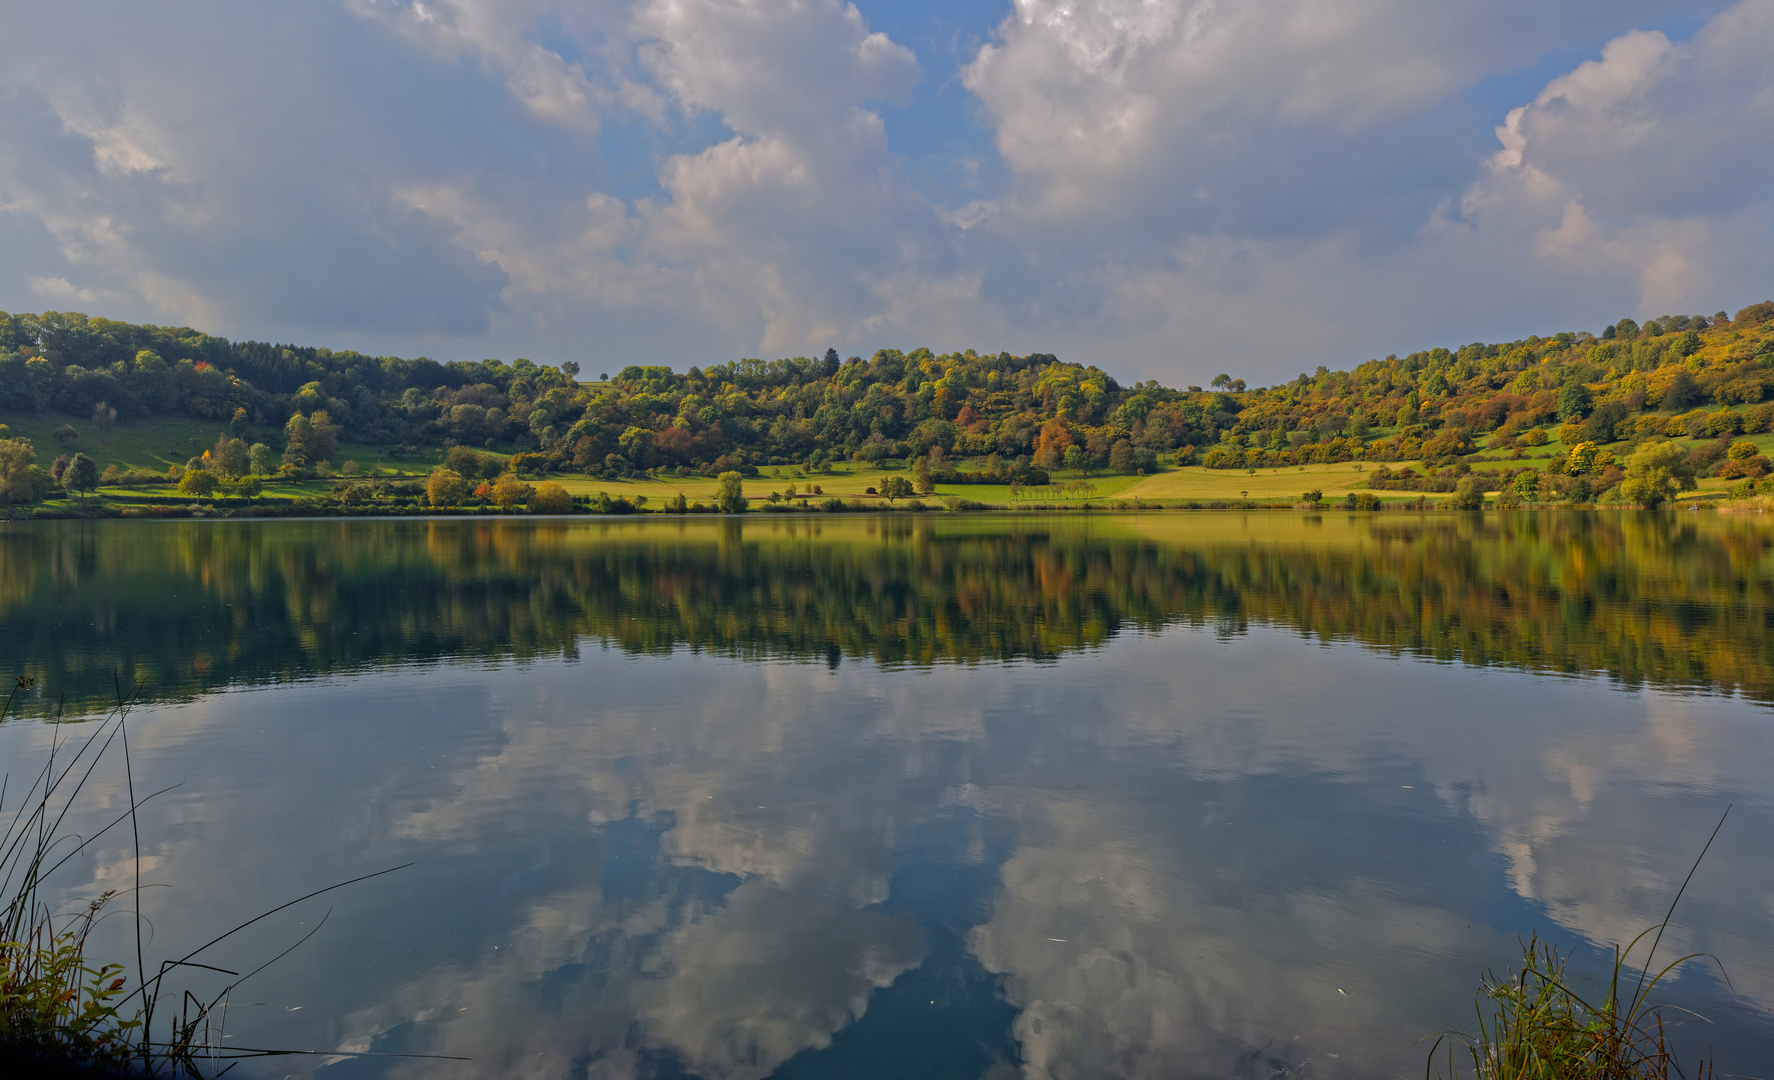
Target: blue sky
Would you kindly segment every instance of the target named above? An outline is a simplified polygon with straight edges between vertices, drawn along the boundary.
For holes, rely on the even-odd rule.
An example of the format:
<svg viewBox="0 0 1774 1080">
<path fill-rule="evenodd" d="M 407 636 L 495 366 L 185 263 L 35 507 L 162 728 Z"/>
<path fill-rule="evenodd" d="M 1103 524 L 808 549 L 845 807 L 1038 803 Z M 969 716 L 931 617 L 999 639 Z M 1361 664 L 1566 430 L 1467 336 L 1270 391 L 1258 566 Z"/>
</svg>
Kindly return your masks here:
<svg viewBox="0 0 1774 1080">
<path fill-rule="evenodd" d="M 522 355 L 601 370 L 636 362 L 692 363 L 885 347 L 1041 351 L 1180 384 L 1230 369 L 1258 381 L 1409 349 L 1742 306 L 1774 292 L 1774 2 L 1365 0 L 979 0 L 841 3 L 833 0 L 324 0 L 274 6 L 221 0 L 71 0 L 10 11 L 0 70 L 0 309 L 71 309 L 249 337 L 448 358 Z"/>
</svg>

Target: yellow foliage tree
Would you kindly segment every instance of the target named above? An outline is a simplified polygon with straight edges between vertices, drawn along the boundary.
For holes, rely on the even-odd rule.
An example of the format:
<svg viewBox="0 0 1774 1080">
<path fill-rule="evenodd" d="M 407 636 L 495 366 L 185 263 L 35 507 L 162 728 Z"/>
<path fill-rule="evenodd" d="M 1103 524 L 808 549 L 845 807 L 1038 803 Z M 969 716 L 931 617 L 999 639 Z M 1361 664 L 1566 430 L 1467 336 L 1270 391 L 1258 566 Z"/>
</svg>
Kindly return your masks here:
<svg viewBox="0 0 1774 1080">
<path fill-rule="evenodd" d="M 571 496 L 560 483 L 547 482 L 538 486 L 530 502 L 532 512 L 540 514 L 564 514 L 570 512 L 572 504 Z"/>
<path fill-rule="evenodd" d="M 491 493 L 493 500 L 503 509 L 509 512 L 521 504 L 527 504 L 534 498 L 536 491 L 532 486 L 519 480 L 514 474 L 506 473 L 499 476 L 493 483 Z"/>
</svg>

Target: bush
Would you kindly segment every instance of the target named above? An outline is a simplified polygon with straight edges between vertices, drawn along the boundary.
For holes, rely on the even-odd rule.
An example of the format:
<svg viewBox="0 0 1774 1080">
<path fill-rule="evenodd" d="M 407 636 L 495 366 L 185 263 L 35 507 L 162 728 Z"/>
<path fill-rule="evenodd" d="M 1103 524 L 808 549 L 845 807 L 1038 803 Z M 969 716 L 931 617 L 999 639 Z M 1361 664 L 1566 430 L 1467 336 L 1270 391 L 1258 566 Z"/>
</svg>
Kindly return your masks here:
<svg viewBox="0 0 1774 1080">
<path fill-rule="evenodd" d="M 1344 508 L 1351 511 L 1377 511 L 1381 509 L 1381 502 L 1379 497 L 1371 492 L 1351 492 L 1345 497 Z"/>
<path fill-rule="evenodd" d="M 1485 497 L 1484 490 L 1477 480 L 1467 478 L 1459 481 L 1450 504 L 1454 509 L 1470 511 L 1483 509 L 1485 505 Z"/>
<path fill-rule="evenodd" d="M 515 455 L 510 459 L 509 464 L 512 471 L 522 475 L 539 475 L 545 473 L 551 464 L 548 455 L 537 453 L 520 453 Z"/>
<path fill-rule="evenodd" d="M 572 499 L 563 486 L 557 483 L 549 482 L 537 487 L 530 503 L 531 512 L 541 514 L 566 514 L 572 510 Z"/>
<path fill-rule="evenodd" d="M 1742 419 L 1741 414 L 1727 410 L 1721 410 L 1707 415 L 1703 428 L 1704 434 L 1710 437 L 1739 434 L 1742 430 Z"/>
</svg>

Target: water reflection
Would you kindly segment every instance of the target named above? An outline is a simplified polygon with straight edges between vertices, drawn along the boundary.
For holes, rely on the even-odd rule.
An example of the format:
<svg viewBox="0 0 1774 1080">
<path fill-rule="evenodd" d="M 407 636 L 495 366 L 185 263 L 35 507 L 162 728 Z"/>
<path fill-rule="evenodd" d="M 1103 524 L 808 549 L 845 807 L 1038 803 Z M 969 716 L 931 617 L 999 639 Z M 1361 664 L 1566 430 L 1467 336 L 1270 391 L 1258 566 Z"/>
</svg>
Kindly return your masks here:
<svg viewBox="0 0 1774 1080">
<path fill-rule="evenodd" d="M 1256 623 L 1471 664 L 1508 664 L 1543 671 L 1608 673 L 1625 683 L 1740 690 L 1763 701 L 1774 695 L 1773 529 L 1726 515 L 1562 514 L 1487 515 L 1106 515 L 1093 518 L 898 518 L 684 519 L 667 522 L 400 521 L 277 523 L 40 523 L 0 526 L 0 641 L 45 683 L 86 702 L 112 698 L 117 675 L 165 700 L 210 689 L 439 659 L 568 656 L 587 638 L 649 655 L 684 648 L 738 657 L 920 664 L 1055 658 L 1128 632 L 1181 624 L 1237 633 Z"/>
<path fill-rule="evenodd" d="M 1024 527 L 992 522 L 873 535 L 861 521 L 825 528 L 541 530 L 411 526 L 413 543 L 353 538 L 303 554 L 274 532 L 215 562 L 262 571 L 160 579 L 172 609 L 190 580 L 285 619 L 287 581 L 264 567 L 302 565 L 343 627 L 405 626 L 405 653 L 364 655 L 333 621 L 298 623 L 277 662 L 228 660 L 266 680 L 330 670 L 347 674 L 154 706 L 142 720 L 139 783 L 184 782 L 146 821 L 153 873 L 177 888 L 151 896 L 157 951 L 330 880 L 414 859 L 417 867 L 332 900 L 333 918 L 311 944 L 262 976 L 236 1030 L 253 1044 L 472 1055 L 464 1067 L 363 1058 L 322 1067 L 320 1076 L 969 1077 L 1372 1076 L 1422 1068 L 1420 1034 L 1465 1021 L 1477 972 L 1510 959 L 1514 934 L 1536 925 L 1571 943 L 1614 941 L 1657 919 L 1725 799 L 1739 799 L 1731 824 L 1692 888 L 1671 944 L 1723 956 L 1742 999 L 1697 970 L 1674 987 L 1720 1021 L 1708 1035 L 1747 1066 L 1767 1059 L 1774 976 L 1767 786 L 1774 750 L 1764 707 L 1718 695 L 1623 687 L 1634 672 L 1677 685 L 1705 672 L 1762 670 L 1743 641 L 1699 647 L 1750 625 L 1762 588 L 1760 546 L 1722 523 L 1645 532 L 1628 519 L 1539 523 L 1518 550 L 1494 530 L 1533 525 L 1408 523 L 1395 533 L 1341 522 L 1133 517 Z M 379 558 L 432 590 L 357 608 L 355 567 Z M 497 626 L 559 627 L 516 643 L 476 636 L 474 611 L 492 609 Z M 126 879 L 127 851 L 114 845 L 96 853 L 82 886 Z M 1705 661 L 1573 664 L 1570 656 L 1604 657 L 1635 626 L 1636 656 Z M 957 619 L 959 588 L 985 574 L 991 550 L 1009 569 Z M 266 955 L 298 928 L 283 924 L 241 944 L 223 963 Z M 0 727 L 0 753 L 22 758 L 46 727 Z M 1574 630 L 1550 617 L 1580 585 L 1589 619 Z M 995 647 L 1044 664 L 904 663 L 989 657 Z M 109 581 L 136 593 L 144 611 L 156 586 L 115 571 Z M 88 566 L 146 557 L 115 551 L 99 536 Z M 817 633 L 770 614 L 793 609 L 828 619 Z M 832 643 L 841 648 L 893 663 L 824 663 Z M 819 574 L 861 614 L 840 619 Z M 1640 554 L 1632 564 L 1595 562 L 1611 545 Z M 93 569 L 64 595 L 101 596 Z M 1490 660 L 1500 666 L 1419 662 L 1418 655 Z M 1546 666 L 1609 676 L 1545 678 Z"/>
</svg>

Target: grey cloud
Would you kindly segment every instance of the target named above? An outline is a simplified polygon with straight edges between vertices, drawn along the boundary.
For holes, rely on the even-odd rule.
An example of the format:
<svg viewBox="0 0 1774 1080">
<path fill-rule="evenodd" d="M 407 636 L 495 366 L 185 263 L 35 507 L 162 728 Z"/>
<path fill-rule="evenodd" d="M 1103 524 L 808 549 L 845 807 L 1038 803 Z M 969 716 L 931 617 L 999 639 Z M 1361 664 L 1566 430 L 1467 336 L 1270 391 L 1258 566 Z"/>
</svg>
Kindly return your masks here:
<svg viewBox="0 0 1774 1080">
<path fill-rule="evenodd" d="M 1735 306 L 1774 289 L 1766 243 L 1765 66 L 1751 51 L 1766 5 L 1751 0 L 1667 52 L 1666 69 L 1624 108 L 1579 106 L 1562 78 L 1515 117 L 1520 167 L 1486 166 L 1465 95 L 1483 77 L 1690 7 L 1665 0 L 1612 4 L 1359 4 L 1022 3 L 966 71 L 1004 164 L 1004 182 L 967 206 L 944 206 L 906 180 L 880 110 L 921 78 L 917 58 L 837 0 L 514 2 L 483 0 L 241 8 L 191 0 L 150 13 L 90 1 L 28 10 L 5 42 L 0 200 L 36 252 L 0 284 L 0 307 L 80 306 L 245 335 L 456 358 L 519 354 L 608 366 L 920 345 L 1041 350 L 1181 383 L 1235 365 L 1257 380 L 1397 350 L 1608 322 L 1623 313 Z M 710 145 L 658 153 L 652 194 L 617 197 L 596 141 L 613 117 L 656 134 L 706 114 L 727 127 Z"/>
</svg>

